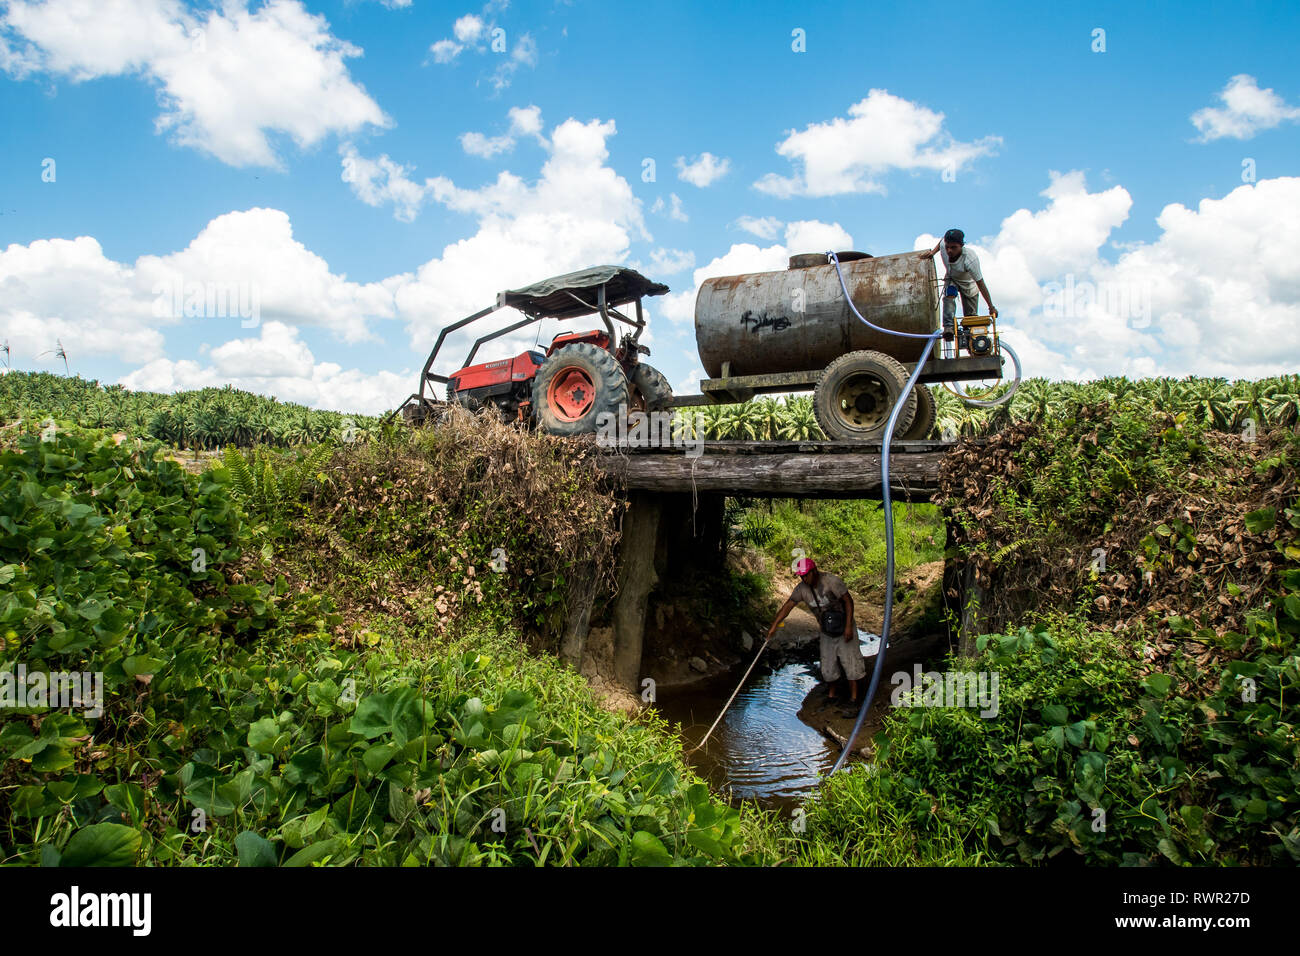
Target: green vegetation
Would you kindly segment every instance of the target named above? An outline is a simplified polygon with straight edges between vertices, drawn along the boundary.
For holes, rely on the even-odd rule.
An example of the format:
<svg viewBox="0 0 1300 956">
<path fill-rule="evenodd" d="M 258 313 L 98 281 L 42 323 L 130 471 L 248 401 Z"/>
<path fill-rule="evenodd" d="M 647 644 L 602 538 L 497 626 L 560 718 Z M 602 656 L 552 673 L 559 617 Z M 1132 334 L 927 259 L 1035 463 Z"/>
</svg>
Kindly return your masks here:
<svg viewBox="0 0 1300 956">
<path fill-rule="evenodd" d="M 1067 854 L 1098 864 L 1200 863 L 1220 866 L 1300 862 L 1300 741 L 1296 639 L 1300 632 L 1300 506 L 1295 495 L 1300 436 L 1280 429 L 1249 440 L 1208 430 L 1179 416 L 1073 403 L 1041 426 L 1016 426 L 987 447 L 959 451 L 945 467 L 960 550 L 990 572 L 1001 597 L 982 610 L 1005 622 L 976 643 L 974 658 L 950 660 L 950 670 L 999 674 L 998 714 L 983 720 L 974 708 L 900 707 L 878 737 L 875 773 L 860 767 L 823 793 L 798 854 L 808 862 L 885 860 L 844 835 L 880 832 L 882 818 L 901 826 L 885 843 L 916 847 L 916 859 L 1039 863 Z M 977 462 L 990 477 L 979 496 L 956 493 Z M 1094 560 L 1096 547 L 1106 553 L 1104 570 Z"/>
<path fill-rule="evenodd" d="M 201 476 L 171 462 L 149 419 L 120 425 L 75 397 L 126 407 L 146 399 L 73 381 L 43 399 L 15 398 L 41 376 L 0 378 L 0 434 L 0 669 L 102 673 L 105 706 L 0 709 L 0 862 L 53 865 L 560 864 L 1039 864 L 1071 857 L 1093 864 L 1256 864 L 1300 861 L 1297 635 L 1300 631 L 1300 440 L 1294 432 L 1294 377 L 1253 384 L 1103 382 L 1063 388 L 1036 416 L 986 417 L 963 431 L 994 429 L 985 445 L 963 444 L 948 458 L 943 479 L 954 549 L 996 585 L 982 610 L 992 630 L 949 669 L 998 673 L 998 713 L 984 719 L 973 708 L 899 707 L 877 738 L 875 760 L 836 777 L 808 805 L 801 833 L 775 815 L 721 805 L 694 776 L 661 721 L 605 713 L 582 680 L 547 654 L 572 580 L 608 586 L 618 502 L 578 467 L 582 446 L 456 415 L 434 432 L 371 435 L 375 441 L 246 449 L 192 430 L 185 441 L 228 448 Z M 732 536 L 786 564 L 800 546 L 860 588 L 879 582 L 884 515 L 870 502 L 776 502 L 732 509 Z M 898 506 L 899 568 L 941 557 L 939 508 Z M 719 601 L 745 605 L 763 579 L 741 574 Z M 183 409 L 241 393 L 208 392 L 162 398 Z M 107 430 L 123 427 L 133 439 L 117 444 Z"/>
<path fill-rule="evenodd" d="M 796 549 L 800 549 L 823 566 L 835 572 L 855 591 L 879 587 L 883 579 L 885 556 L 884 514 L 881 502 L 854 500 L 800 501 L 782 500 L 773 503 L 770 519 L 774 532 L 764 549 L 779 566 L 788 566 Z M 899 571 L 943 558 L 944 532 L 942 516 L 935 506 L 897 503 L 893 504 L 895 532 L 895 563 Z"/>
<path fill-rule="evenodd" d="M 740 814 L 715 801 L 681 764 L 679 746 L 660 731 L 602 711 L 582 680 L 550 658 L 529 656 L 516 638 L 489 636 L 466 613 L 454 633 L 444 633 L 435 595 L 423 616 L 359 615 L 346 623 L 325 599 L 277 575 L 268 524 L 249 521 L 240 503 L 241 469 L 214 468 L 196 478 L 150 449 L 63 432 L 43 441 L 31 430 L 7 439 L 0 496 L 3 663 L 52 672 L 97 671 L 104 675 L 103 715 L 25 707 L 4 710 L 0 723 L 1 861 L 50 864 L 243 864 L 717 863 L 742 861 Z M 263 508 L 263 497 L 247 497 L 262 517 L 310 508 L 325 480 L 299 486 L 305 500 Z"/>
<path fill-rule="evenodd" d="M 1293 427 L 1300 416 L 1300 375 L 1285 375 L 1255 381 L 1189 377 L 1132 380 L 1122 377 L 1110 377 L 1087 383 L 1055 382 L 1040 378 L 1025 379 L 1008 405 L 991 410 L 969 407 L 943 386 L 929 386 L 937 401 L 936 436 L 982 436 L 1013 422 L 1040 422 L 1052 419 L 1069 404 L 1090 403 L 1184 414 L 1188 422 L 1221 431 L 1240 432 L 1249 427 L 1262 431 L 1272 426 Z M 825 438 L 816 422 L 809 395 L 778 398 L 765 397 L 743 404 L 678 410 L 679 427 L 693 432 L 694 415 L 702 415 L 705 434 L 708 439 L 821 440 Z"/>
<path fill-rule="evenodd" d="M 264 444 L 282 447 L 306 443 L 363 441 L 379 432 L 379 418 L 315 410 L 227 387 L 177 393 L 172 395 L 131 391 L 117 385 L 100 386 L 98 382 L 43 373 L 9 372 L 0 376 L 0 421 L 51 421 L 60 427 L 72 425 L 130 433 L 133 437 L 152 438 L 179 449 L 210 449 L 232 445 L 245 446 Z"/>
</svg>

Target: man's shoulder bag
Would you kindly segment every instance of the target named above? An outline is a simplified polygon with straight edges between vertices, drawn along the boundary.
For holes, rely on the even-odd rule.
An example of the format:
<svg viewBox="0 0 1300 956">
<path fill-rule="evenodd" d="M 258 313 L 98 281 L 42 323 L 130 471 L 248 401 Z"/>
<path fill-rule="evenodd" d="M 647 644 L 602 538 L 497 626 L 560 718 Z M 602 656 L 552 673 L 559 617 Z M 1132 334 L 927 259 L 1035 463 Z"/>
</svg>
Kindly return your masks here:
<svg viewBox="0 0 1300 956">
<path fill-rule="evenodd" d="M 817 615 L 822 633 L 828 636 L 843 636 L 846 623 L 846 614 L 841 604 L 837 603 L 832 605 L 824 606 L 817 600 Z M 814 599 L 819 598 L 814 591 Z"/>
</svg>

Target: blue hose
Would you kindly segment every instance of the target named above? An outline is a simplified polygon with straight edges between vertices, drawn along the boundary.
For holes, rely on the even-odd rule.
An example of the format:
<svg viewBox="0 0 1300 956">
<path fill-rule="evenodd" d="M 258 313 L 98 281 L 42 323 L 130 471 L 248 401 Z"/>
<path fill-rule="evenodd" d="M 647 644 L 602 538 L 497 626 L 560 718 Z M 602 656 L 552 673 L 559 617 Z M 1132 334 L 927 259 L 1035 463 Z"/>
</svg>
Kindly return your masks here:
<svg viewBox="0 0 1300 956">
<path fill-rule="evenodd" d="M 849 308 L 858 319 L 871 328 L 886 334 L 927 340 L 921 355 L 889 417 L 883 438 L 881 471 L 886 543 L 886 589 L 880 644 L 871 680 L 852 730 L 835 764 L 826 776 L 830 776 L 839 771 L 851 752 L 856 738 L 864 723 L 879 685 L 880 676 L 883 672 L 891 622 L 894 591 L 894 535 L 889 475 L 890 449 L 898 417 L 932 351 L 934 344 L 942 334 L 942 328 L 927 334 L 901 332 L 877 326 L 858 312 L 847 289 L 838 259 L 834 252 L 827 252 L 828 260 L 834 265 Z"/>
</svg>

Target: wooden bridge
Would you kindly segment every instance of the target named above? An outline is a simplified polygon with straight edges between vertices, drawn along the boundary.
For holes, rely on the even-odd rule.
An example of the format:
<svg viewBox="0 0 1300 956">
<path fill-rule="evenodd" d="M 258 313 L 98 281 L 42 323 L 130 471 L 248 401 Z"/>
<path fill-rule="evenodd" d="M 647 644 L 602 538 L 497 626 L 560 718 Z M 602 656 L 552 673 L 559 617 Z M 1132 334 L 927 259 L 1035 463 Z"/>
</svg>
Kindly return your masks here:
<svg viewBox="0 0 1300 956">
<path fill-rule="evenodd" d="M 755 441 L 706 441 L 697 445 L 653 448 L 612 446 L 602 448 L 596 466 L 622 483 L 630 492 L 677 493 L 780 498 L 881 498 L 881 443 Z M 902 501 L 928 501 L 937 489 L 940 462 L 953 443 L 934 441 L 893 442 L 891 458 L 891 496 Z"/>
<path fill-rule="evenodd" d="M 618 565 L 618 588 L 610 615 L 612 647 L 597 650 L 587 645 L 594 595 L 589 587 L 574 589 L 560 655 L 579 668 L 586 657 L 613 658 L 613 679 L 634 693 L 639 686 L 647 611 L 651 594 L 670 569 L 697 568 L 703 572 L 712 557 L 720 561 L 725 543 L 725 497 L 881 499 L 881 444 L 858 443 L 753 441 L 709 441 L 693 445 L 651 448 L 609 445 L 587 460 L 626 489 L 628 508 L 624 517 Z M 891 454 L 891 496 L 898 501 L 929 502 L 937 491 L 940 464 L 953 443 L 930 441 L 894 442 Z"/>
</svg>

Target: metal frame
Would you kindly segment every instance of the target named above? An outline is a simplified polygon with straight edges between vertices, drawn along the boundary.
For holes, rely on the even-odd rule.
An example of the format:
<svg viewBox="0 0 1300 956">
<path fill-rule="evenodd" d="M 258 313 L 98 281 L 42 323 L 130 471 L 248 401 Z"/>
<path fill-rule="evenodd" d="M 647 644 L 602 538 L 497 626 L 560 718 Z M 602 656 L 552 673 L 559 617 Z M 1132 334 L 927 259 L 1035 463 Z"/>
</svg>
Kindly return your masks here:
<svg viewBox="0 0 1300 956">
<path fill-rule="evenodd" d="M 816 369 L 803 371 L 747 376 L 731 376 L 700 381 L 701 395 L 675 396 L 670 407 L 684 407 L 733 403 L 747 401 L 756 394 L 805 390 L 815 387 L 825 370 Z M 1001 378 L 1004 360 L 999 353 L 984 357 L 961 357 L 949 359 L 929 359 L 921 372 L 918 381 L 922 383 L 933 383 L 963 380 L 979 380 L 991 377 Z M 917 362 L 903 363 L 909 374 L 916 368 Z"/>
</svg>

